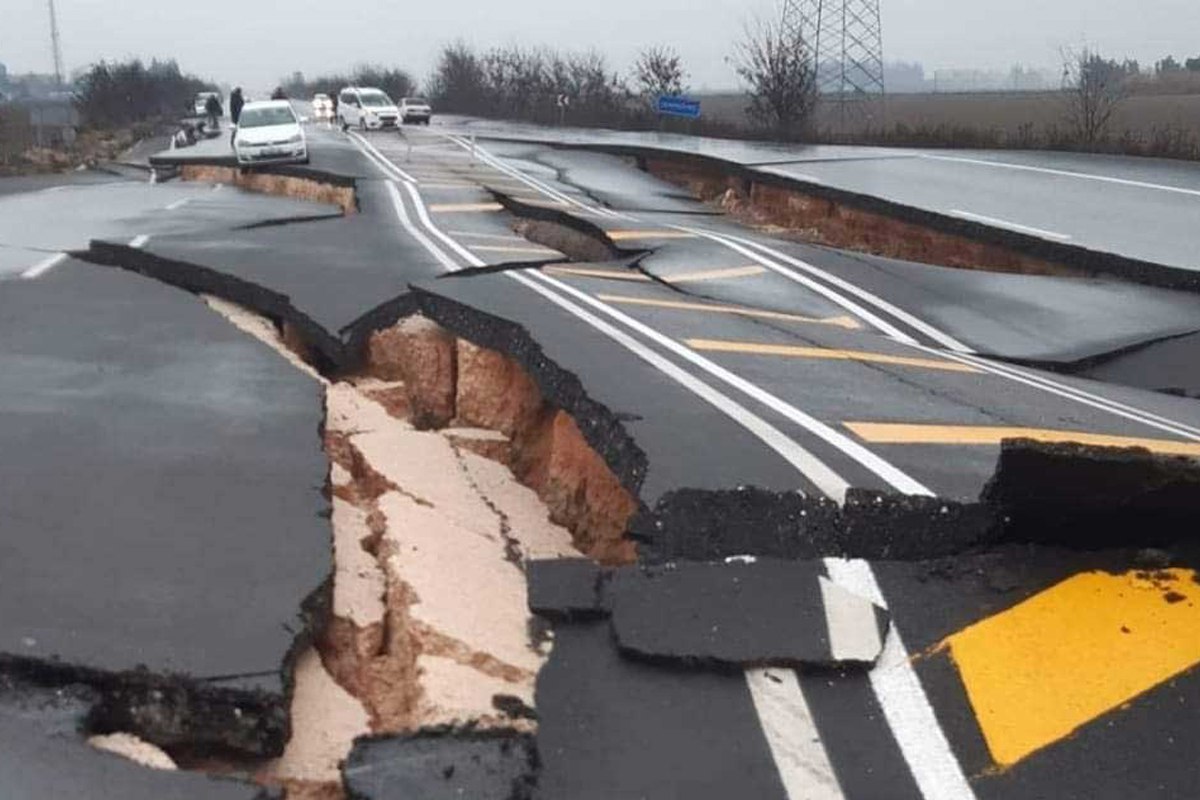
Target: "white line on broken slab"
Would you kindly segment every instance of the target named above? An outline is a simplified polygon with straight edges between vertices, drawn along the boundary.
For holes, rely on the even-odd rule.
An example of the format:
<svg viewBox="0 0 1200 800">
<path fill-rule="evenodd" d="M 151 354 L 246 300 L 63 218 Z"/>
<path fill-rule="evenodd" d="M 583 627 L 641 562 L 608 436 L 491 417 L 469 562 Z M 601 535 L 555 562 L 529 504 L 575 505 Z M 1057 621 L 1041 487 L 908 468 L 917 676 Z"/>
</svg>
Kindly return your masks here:
<svg viewBox="0 0 1200 800">
<path fill-rule="evenodd" d="M 883 644 L 880 638 L 874 605 L 861 595 L 855 594 L 822 576 L 819 580 L 823 606 L 825 611 L 832 659 L 839 662 L 848 661 L 872 663 L 879 657 Z"/>
<path fill-rule="evenodd" d="M 130 241 L 129 247 L 136 249 L 140 249 L 148 243 L 151 237 L 148 235 L 139 235 Z"/>
<path fill-rule="evenodd" d="M 1001 219 L 958 209 L 951 209 L 949 213 L 954 216 L 968 220 L 1006 229 L 1061 241 L 1066 241 L 1072 239 L 1070 235 L 1051 231 Z"/>
<path fill-rule="evenodd" d="M 35 279 L 41 276 L 68 258 L 68 253 L 58 253 L 39 262 L 21 273 L 20 277 L 24 279 Z"/>
<path fill-rule="evenodd" d="M 925 800 L 972 800 L 975 795 L 939 723 L 910 660 L 898 630 L 893 626 L 875 667 L 868 672 L 868 676 L 895 739 Z M 842 587 L 885 608 L 886 603 L 870 566 L 866 561 L 826 558 L 825 564 L 831 579 Z"/>
<path fill-rule="evenodd" d="M 766 739 L 788 797 L 794 800 L 842 800 L 843 794 L 804 696 L 795 671 L 788 669 L 750 669 L 745 671 L 745 678 Z"/>
</svg>

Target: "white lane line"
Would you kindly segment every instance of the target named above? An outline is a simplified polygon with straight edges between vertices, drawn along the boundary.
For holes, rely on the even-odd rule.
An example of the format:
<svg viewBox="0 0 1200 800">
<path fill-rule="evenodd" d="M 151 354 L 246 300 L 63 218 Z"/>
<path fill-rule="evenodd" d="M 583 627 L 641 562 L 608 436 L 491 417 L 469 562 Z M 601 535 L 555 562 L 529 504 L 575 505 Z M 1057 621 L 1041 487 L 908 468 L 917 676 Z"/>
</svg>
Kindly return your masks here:
<svg viewBox="0 0 1200 800">
<path fill-rule="evenodd" d="M 980 159 L 927 154 L 919 154 L 920 158 L 943 161 L 963 163 L 991 167 L 1034 172 L 1067 177 L 1162 191 L 1200 197 L 1200 190 L 1128 179 L 1064 170 Z"/>
<path fill-rule="evenodd" d="M 599 206 L 590 206 L 552 187 L 538 179 L 528 175 L 506 164 L 489 152 L 458 137 L 450 136 L 450 138 L 469 151 L 473 152 L 486 163 L 545 195 L 569 204 L 590 213 L 594 213 L 603 216 L 627 220 L 632 218 L 619 212 Z"/>
<path fill-rule="evenodd" d="M 458 271 L 459 265 L 448 255 L 437 246 L 415 227 L 406 210 L 402 199 L 394 183 L 387 182 L 386 187 L 398 218 L 405 230 L 433 255 L 438 262 L 449 272 Z"/>
<path fill-rule="evenodd" d="M 148 235 L 139 235 L 130 241 L 129 246 L 135 249 L 140 249 L 148 243 L 151 237 Z"/>
<path fill-rule="evenodd" d="M 745 671 L 745 679 L 770 750 L 789 798 L 793 800 L 842 800 L 843 794 L 794 670 L 774 669 L 750 669 Z"/>
<path fill-rule="evenodd" d="M 840 306 L 859 319 L 894 340 L 910 344 L 917 344 L 916 340 L 895 326 L 864 308 L 860 305 L 818 282 L 790 270 L 764 255 L 734 241 L 729 237 L 701 229 L 684 226 L 674 226 L 720 244 L 753 260 L 757 263 L 786 278 L 800 284 Z"/>
<path fill-rule="evenodd" d="M 531 280 L 531 276 L 508 272 L 504 274 L 554 303 L 610 338 L 738 423 L 779 455 L 813 483 L 822 493 L 832 497 L 844 498 L 849 484 L 818 458 L 772 425 L 730 397 L 636 340 L 624 332 L 559 294 Z"/>
<path fill-rule="evenodd" d="M 889 725 L 925 800 L 969 800 L 974 794 L 925 694 L 898 630 L 893 626 L 877 663 L 868 676 Z M 831 580 L 847 589 L 885 608 L 886 603 L 870 566 L 865 560 L 824 559 Z"/>
<path fill-rule="evenodd" d="M 69 257 L 67 253 L 59 253 L 44 259 L 31 267 L 19 274 L 22 279 L 36 279 L 52 269 L 64 261 Z"/>
<path fill-rule="evenodd" d="M 1196 427 L 1132 406 L 1008 365 L 975 356 L 961 356 L 918 345 L 916 349 L 974 367 L 993 375 L 1103 411 L 1128 420 L 1138 422 L 1159 430 L 1175 434 L 1188 439 L 1200 441 L 1200 428 Z"/>
<path fill-rule="evenodd" d="M 190 202 L 192 198 L 184 198 L 171 203 L 164 207 L 164 210 L 171 211 L 177 210 Z"/>
<path fill-rule="evenodd" d="M 368 155 L 373 155 L 376 163 L 384 169 L 385 173 L 389 172 L 407 182 L 418 183 L 417 179 L 408 174 L 393 163 L 385 156 L 371 143 L 357 133 L 351 131 L 347 134 L 354 142 L 360 146 L 360 150 L 365 148 L 369 151 Z"/>
<path fill-rule="evenodd" d="M 550 285 L 613 318 L 726 384 L 773 410 L 808 432 L 832 446 L 903 494 L 932 496 L 933 492 L 916 480 L 854 440 L 789 403 L 633 318 L 571 286 L 545 274 L 531 273 L 532 277 Z M 844 501 L 845 490 L 829 491 L 825 489 L 820 475 L 806 473 L 828 496 L 840 503 Z M 843 488 L 846 484 L 840 477 L 834 476 Z"/>
<path fill-rule="evenodd" d="M 794 465 L 811 481 L 830 497 L 844 497 L 846 482 L 802 447 L 706 383 L 656 352 L 557 293 L 535 282 L 535 278 L 544 283 L 557 286 L 660 344 L 667 342 L 674 353 L 678 345 L 652 329 L 548 276 L 508 272 L 504 274 L 526 286 L 616 341 L 723 411 Z M 893 629 L 884 653 L 888 658 L 889 676 L 873 686 L 897 738 L 917 736 L 920 740 L 900 746 L 913 774 L 947 773 L 945 786 L 963 788 L 953 795 L 954 800 L 973 800 L 974 796 L 938 724 L 897 632 Z M 869 456 L 888 468 L 893 487 L 905 493 L 931 495 L 929 490 L 845 437 L 839 437 L 849 447 L 851 456 Z M 787 457 L 788 451 L 801 453 L 824 473 L 814 475 Z M 886 608 L 869 565 L 858 562 L 875 593 L 867 598 Z M 922 707 L 928 712 L 921 723 L 935 732 L 931 735 L 913 726 L 913 707 L 919 717 Z M 790 748 L 795 746 L 796 730 L 781 733 Z M 691 361 L 707 361 L 685 350 L 683 356 Z M 481 265 L 481 261 L 460 247 L 468 256 L 467 263 Z M 755 386 L 749 385 L 759 395 L 782 402 Z M 791 800 L 805 798 L 805 788 L 801 786 Z M 803 702 L 797 683 L 792 702 Z M 931 797 L 938 800 L 952 796 L 936 791 Z M 446 236 L 429 223 L 431 231 L 445 240 Z M 819 735 L 814 728 L 812 741 L 820 742 Z M 912 759 L 926 759 L 925 763 L 913 763 Z M 766 428 L 756 430 L 755 423 L 761 423 Z M 717 402 L 728 401 L 728 410 Z M 744 385 L 749 383 L 729 374 Z M 780 764 L 781 774 L 788 766 Z M 769 431 L 776 435 L 763 437 Z"/>
<path fill-rule="evenodd" d="M 1051 231 L 997 218 L 958 209 L 950 209 L 949 214 L 964 219 L 1032 235 L 1063 241 L 1072 240 L 1070 235 Z"/>
<path fill-rule="evenodd" d="M 746 245 L 818 278 L 850 294 L 918 331 L 952 352 L 970 354 L 973 350 L 947 333 L 876 295 L 827 271 L 761 243 L 735 235 L 722 234 L 721 237 Z M 913 338 L 903 334 L 898 340 L 911 344 L 917 344 Z M 838 303 L 843 305 L 849 299 L 839 295 L 843 299 Z"/>
<path fill-rule="evenodd" d="M 831 655 L 835 661 L 854 661 L 868 663 L 874 662 L 880 655 L 883 644 L 881 640 L 874 605 L 863 597 L 821 576 L 819 582 L 830 640 Z"/>
</svg>

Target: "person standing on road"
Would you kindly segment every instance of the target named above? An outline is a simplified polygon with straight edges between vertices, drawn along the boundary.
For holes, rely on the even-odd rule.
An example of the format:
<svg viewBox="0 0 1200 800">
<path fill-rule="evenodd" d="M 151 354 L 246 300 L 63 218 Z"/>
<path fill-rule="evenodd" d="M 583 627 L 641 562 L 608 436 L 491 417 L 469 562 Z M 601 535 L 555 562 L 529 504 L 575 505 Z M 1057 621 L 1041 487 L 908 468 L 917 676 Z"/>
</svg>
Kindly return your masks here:
<svg viewBox="0 0 1200 800">
<path fill-rule="evenodd" d="M 232 124 L 236 126 L 239 121 L 241 112 L 245 102 L 241 87 L 236 87 L 230 95 L 230 109 Z"/>
<path fill-rule="evenodd" d="M 219 129 L 219 119 L 222 114 L 222 109 L 221 104 L 216 95 L 210 95 L 205 104 L 205 109 L 209 126 L 214 135 Z"/>
</svg>

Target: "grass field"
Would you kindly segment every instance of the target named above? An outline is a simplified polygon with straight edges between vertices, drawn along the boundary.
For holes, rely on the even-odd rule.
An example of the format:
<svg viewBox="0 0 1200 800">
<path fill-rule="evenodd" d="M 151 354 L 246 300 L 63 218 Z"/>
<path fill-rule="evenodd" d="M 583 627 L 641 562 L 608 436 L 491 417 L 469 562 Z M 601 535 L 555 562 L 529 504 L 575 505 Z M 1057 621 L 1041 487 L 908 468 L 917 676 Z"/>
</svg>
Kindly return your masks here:
<svg viewBox="0 0 1200 800">
<path fill-rule="evenodd" d="M 895 94 L 886 96 L 872 120 L 852 118 L 841 135 L 835 135 L 838 125 L 837 107 L 828 103 L 818 106 L 817 126 L 822 138 L 845 138 L 859 141 L 938 146 L 1046 147 L 1070 148 L 1066 119 L 1066 97 L 1058 92 L 996 93 Z M 1106 149 L 1145 154 L 1200 158 L 1200 90 L 1187 86 L 1188 93 L 1139 93 L 1130 95 L 1119 106 L 1113 120 Z M 744 97 L 733 93 L 703 96 L 705 117 L 724 125 L 747 125 Z"/>
</svg>

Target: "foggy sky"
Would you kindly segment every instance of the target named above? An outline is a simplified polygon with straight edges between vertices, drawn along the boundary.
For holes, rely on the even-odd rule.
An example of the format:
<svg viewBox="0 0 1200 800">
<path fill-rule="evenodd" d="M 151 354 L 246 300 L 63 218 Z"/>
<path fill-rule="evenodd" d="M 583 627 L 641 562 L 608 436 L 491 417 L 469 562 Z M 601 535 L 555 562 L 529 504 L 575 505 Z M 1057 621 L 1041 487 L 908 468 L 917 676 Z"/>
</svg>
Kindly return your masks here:
<svg viewBox="0 0 1200 800">
<path fill-rule="evenodd" d="M 693 89 L 734 87 L 737 83 L 727 59 L 748 15 L 772 13 L 771 0 L 603 0 L 591 3 L 563 0 L 360 0 L 351 3 L 322 0 L 256 3 L 237 0 L 56 0 L 65 60 L 69 71 L 102 58 L 174 56 L 184 69 L 218 81 L 265 89 L 297 68 L 310 76 L 365 61 L 401 66 L 422 80 L 429 72 L 441 44 L 459 38 L 482 47 L 497 44 L 549 44 L 566 49 L 594 47 L 607 55 L 614 67 L 625 70 L 642 46 L 657 43 L 673 45 L 684 56 Z M 1146 65 L 1169 53 L 1178 57 L 1200 55 L 1200 0 L 882 0 L 885 60 L 923 61 L 927 72 L 940 68 L 1007 68 L 1015 63 L 1054 69 L 1060 48 L 1090 45 L 1111 56 L 1136 58 Z M 52 71 L 46 0 L 1 0 L 0 59 L 13 72 Z"/>
</svg>

